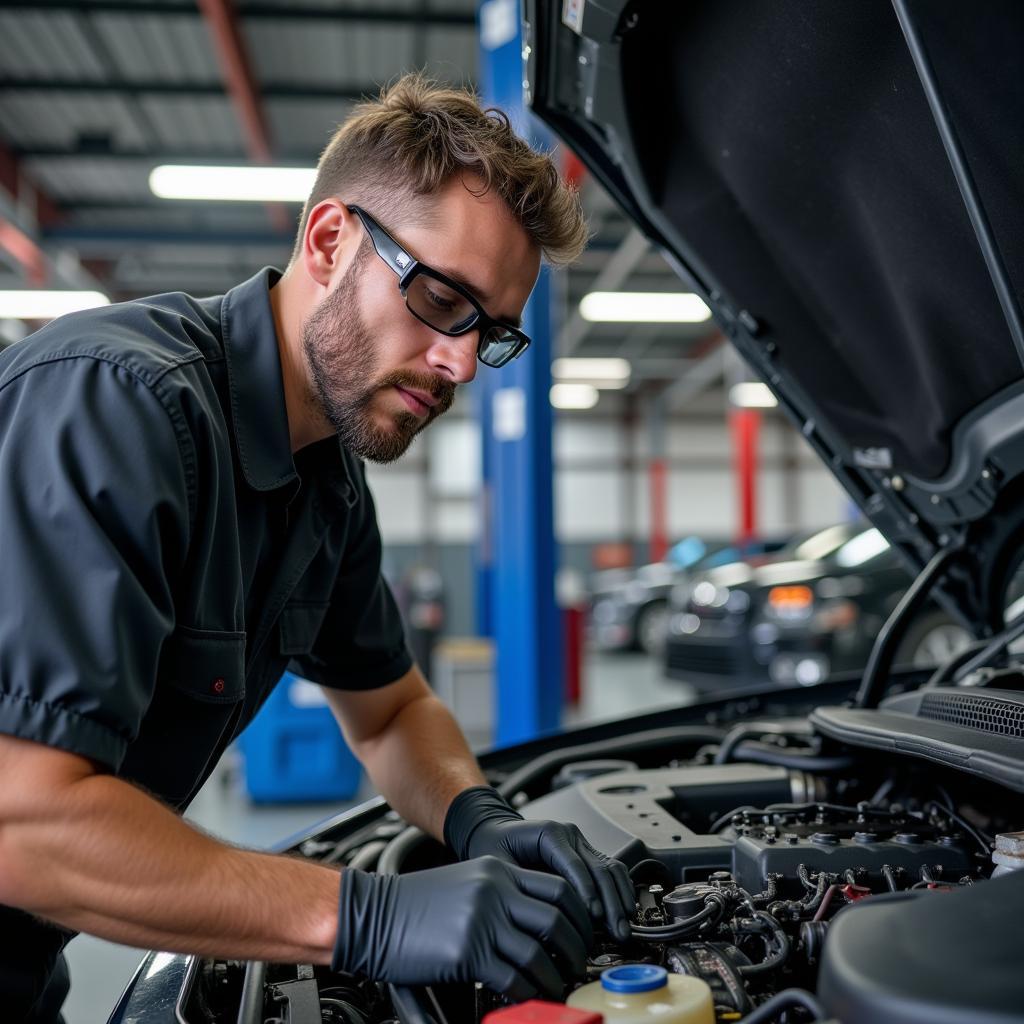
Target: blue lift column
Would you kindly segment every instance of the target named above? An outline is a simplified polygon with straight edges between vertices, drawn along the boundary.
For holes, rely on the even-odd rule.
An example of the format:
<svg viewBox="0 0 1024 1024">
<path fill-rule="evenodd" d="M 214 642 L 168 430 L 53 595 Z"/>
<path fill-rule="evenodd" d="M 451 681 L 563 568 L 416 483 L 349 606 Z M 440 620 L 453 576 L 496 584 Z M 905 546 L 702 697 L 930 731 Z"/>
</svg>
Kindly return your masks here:
<svg viewBox="0 0 1024 1024">
<path fill-rule="evenodd" d="M 483 516 L 477 574 L 478 626 L 493 639 L 496 650 L 496 743 L 522 742 L 559 727 L 564 681 L 561 620 L 555 601 L 554 580 L 557 562 L 553 517 L 552 414 L 549 398 L 552 337 L 550 284 L 545 267 L 524 313 L 523 325 L 533 344 L 521 357 L 499 371 L 480 366 L 477 381 L 483 456 Z M 477 7 L 480 48 L 480 89 L 485 103 L 505 110 L 517 132 L 538 146 L 548 146 L 537 123 L 524 108 L 522 91 L 523 71 L 519 0 L 485 0 Z"/>
</svg>

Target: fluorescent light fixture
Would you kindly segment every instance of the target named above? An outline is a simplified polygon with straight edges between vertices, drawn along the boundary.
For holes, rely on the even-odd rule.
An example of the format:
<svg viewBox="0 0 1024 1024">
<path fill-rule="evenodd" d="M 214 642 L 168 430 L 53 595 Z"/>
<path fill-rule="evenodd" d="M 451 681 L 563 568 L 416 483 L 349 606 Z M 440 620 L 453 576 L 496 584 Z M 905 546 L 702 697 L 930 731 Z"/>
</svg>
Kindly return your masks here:
<svg viewBox="0 0 1024 1024">
<path fill-rule="evenodd" d="M 589 409 L 596 405 L 599 397 L 597 389 L 589 384 L 567 383 L 557 383 L 550 388 L 550 401 L 552 406 L 559 409 Z"/>
<path fill-rule="evenodd" d="M 743 382 L 733 385 L 729 392 L 730 402 L 735 406 L 741 408 L 772 408 L 777 406 L 777 400 L 765 384 L 761 382 Z"/>
<path fill-rule="evenodd" d="M 552 362 L 552 375 L 560 381 L 576 383 L 585 383 L 597 388 L 608 389 L 623 389 L 629 382 L 631 370 L 629 362 L 621 358 L 558 358 Z"/>
<path fill-rule="evenodd" d="M 158 198 L 199 200 L 278 202 L 304 202 L 312 189 L 316 173 L 316 169 L 252 166 L 159 165 L 149 175 L 149 186 Z"/>
<path fill-rule="evenodd" d="M 49 320 L 73 312 L 108 305 L 110 300 L 103 293 L 96 291 L 52 290 L 34 290 L 0 290 L 0 318 L 6 318 L 36 320 Z"/>
<path fill-rule="evenodd" d="M 580 315 L 589 322 L 699 323 L 708 320 L 711 315 L 709 308 L 698 295 L 691 293 L 604 292 L 591 292 L 583 297 L 579 307 Z"/>
</svg>

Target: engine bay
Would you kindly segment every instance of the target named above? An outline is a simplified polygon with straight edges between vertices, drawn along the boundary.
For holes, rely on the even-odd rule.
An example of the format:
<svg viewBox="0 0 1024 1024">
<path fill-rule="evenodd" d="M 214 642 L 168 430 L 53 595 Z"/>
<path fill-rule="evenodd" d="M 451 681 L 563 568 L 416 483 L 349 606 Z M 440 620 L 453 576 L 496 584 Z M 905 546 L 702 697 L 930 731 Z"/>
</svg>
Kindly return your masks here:
<svg viewBox="0 0 1024 1024">
<path fill-rule="evenodd" d="M 992 966 L 1024 910 L 1024 839 L 1024 806 L 1019 791 L 926 757 L 894 757 L 824 736 L 806 715 L 740 721 L 729 726 L 679 725 L 553 750 L 491 780 L 524 816 L 576 823 L 594 847 L 625 862 L 636 889 L 636 909 L 630 942 L 618 942 L 599 932 L 585 975 L 566 987 L 564 998 L 611 967 L 646 964 L 700 979 L 710 987 L 717 1022 L 826 1020 L 910 1022 L 968 1018 L 942 1017 L 949 974 L 938 967 L 951 951 L 940 946 L 941 922 L 915 935 L 913 957 L 895 941 L 893 924 L 871 932 L 872 941 L 839 941 L 872 904 L 904 921 L 948 911 L 959 942 L 953 976 L 962 979 Z M 195 958 L 191 962 L 177 1013 L 185 1024 L 477 1024 L 509 1003 L 479 985 L 403 990 L 311 965 L 248 964 Z M 446 863 L 451 857 L 439 843 L 405 824 L 382 805 L 370 815 L 356 815 L 343 829 L 309 837 L 294 852 L 320 861 L 389 873 L 413 871 Z M 1019 1020 L 1024 997 L 1015 966 L 996 977 L 988 994 L 995 1020 Z M 863 978 L 880 971 L 877 992 L 865 997 Z M 1020 701 L 1018 694 L 1000 690 L 994 701 Z M 880 977 L 896 963 L 894 980 Z M 962 930 L 976 917 L 977 932 Z"/>
</svg>

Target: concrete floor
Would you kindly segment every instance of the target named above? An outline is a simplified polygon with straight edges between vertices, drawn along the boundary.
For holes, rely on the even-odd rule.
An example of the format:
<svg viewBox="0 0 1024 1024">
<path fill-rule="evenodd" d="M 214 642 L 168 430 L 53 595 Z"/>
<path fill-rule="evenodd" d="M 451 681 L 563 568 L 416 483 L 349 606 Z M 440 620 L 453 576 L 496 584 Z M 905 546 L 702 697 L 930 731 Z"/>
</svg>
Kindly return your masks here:
<svg viewBox="0 0 1024 1024">
<path fill-rule="evenodd" d="M 339 803 L 265 807 L 254 806 L 246 797 L 230 758 L 226 758 L 194 801 L 186 817 L 206 831 L 238 845 L 259 848 L 268 848 L 351 805 Z M 579 706 L 566 713 L 567 724 L 580 724 L 622 717 L 661 707 L 669 707 L 692 702 L 696 696 L 689 686 L 665 680 L 657 663 L 643 654 L 589 656 L 585 665 L 583 692 Z M 73 987 L 64 1009 L 66 1024 L 104 1024 L 117 998 L 130 979 L 144 952 L 82 935 L 71 943 L 67 951 Z M 374 794 L 366 781 L 354 802 L 359 802 Z"/>
</svg>

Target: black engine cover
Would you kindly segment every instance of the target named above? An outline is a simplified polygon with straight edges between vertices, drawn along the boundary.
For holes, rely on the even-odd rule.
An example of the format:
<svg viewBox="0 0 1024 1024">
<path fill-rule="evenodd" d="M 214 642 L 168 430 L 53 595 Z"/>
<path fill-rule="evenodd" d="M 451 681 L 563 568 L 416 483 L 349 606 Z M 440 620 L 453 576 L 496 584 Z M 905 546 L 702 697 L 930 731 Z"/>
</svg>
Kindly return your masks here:
<svg viewBox="0 0 1024 1024">
<path fill-rule="evenodd" d="M 846 1024 L 1020 1024 L 1024 1019 L 1024 972 L 1021 968 L 1020 924 L 1024 917 L 1024 870 L 961 890 L 907 892 L 875 897 L 845 908 L 830 926 L 823 954 L 818 994 L 828 1012 Z"/>
</svg>

